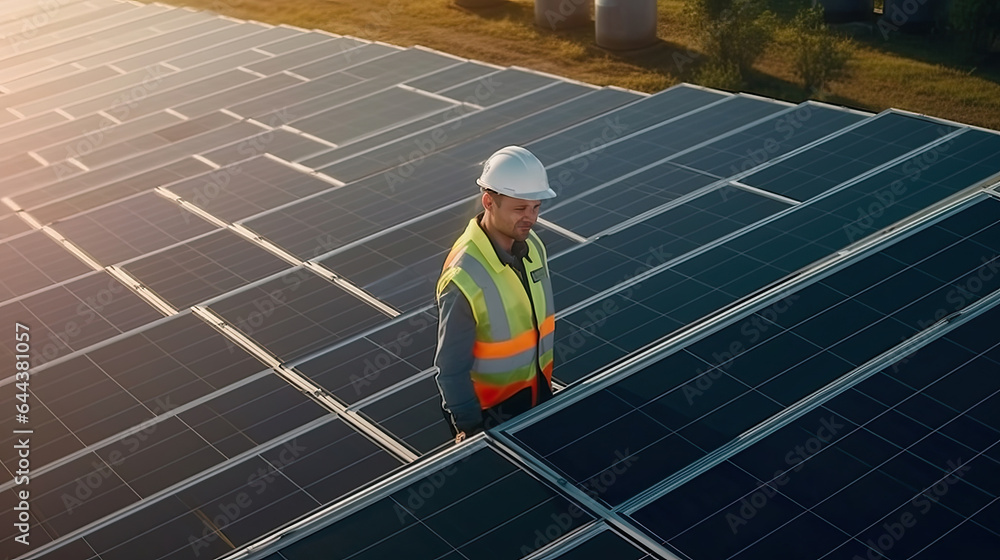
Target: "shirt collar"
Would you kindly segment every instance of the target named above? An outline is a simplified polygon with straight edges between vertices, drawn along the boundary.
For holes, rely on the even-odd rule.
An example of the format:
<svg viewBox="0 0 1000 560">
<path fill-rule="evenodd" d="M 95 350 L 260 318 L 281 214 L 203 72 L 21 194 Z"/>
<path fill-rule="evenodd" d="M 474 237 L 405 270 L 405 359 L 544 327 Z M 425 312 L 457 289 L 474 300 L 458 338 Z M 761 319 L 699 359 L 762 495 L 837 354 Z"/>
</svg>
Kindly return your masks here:
<svg viewBox="0 0 1000 560">
<path fill-rule="evenodd" d="M 512 244 L 512 251 L 509 252 L 504 249 L 489 235 L 483 227 L 481 221 L 484 215 L 485 211 L 481 211 L 476 217 L 476 223 L 484 233 L 489 240 L 495 251 L 499 260 L 503 263 L 513 266 L 520 266 L 519 260 L 511 253 L 520 253 L 526 256 L 530 262 L 529 250 L 530 246 L 524 241 L 514 240 Z"/>
</svg>

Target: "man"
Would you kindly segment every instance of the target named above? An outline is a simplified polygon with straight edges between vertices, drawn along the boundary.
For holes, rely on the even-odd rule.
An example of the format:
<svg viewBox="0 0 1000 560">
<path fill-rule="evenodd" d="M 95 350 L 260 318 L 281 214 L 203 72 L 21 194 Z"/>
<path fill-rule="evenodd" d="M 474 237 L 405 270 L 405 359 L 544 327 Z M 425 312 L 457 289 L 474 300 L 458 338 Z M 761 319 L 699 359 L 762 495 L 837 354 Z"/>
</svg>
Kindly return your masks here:
<svg viewBox="0 0 1000 560">
<path fill-rule="evenodd" d="M 518 145 L 500 149 L 486 161 L 477 183 L 481 188 L 483 211 L 472 219 L 447 256 L 436 289 L 439 312 L 438 345 L 434 363 L 440 368 L 435 378 L 442 396 L 442 409 L 457 442 L 523 412 L 551 397 L 554 327 L 554 309 L 545 249 L 539 237 L 531 229 L 538 217 L 541 201 L 557 195 L 549 186 L 544 166 L 533 154 Z"/>
</svg>

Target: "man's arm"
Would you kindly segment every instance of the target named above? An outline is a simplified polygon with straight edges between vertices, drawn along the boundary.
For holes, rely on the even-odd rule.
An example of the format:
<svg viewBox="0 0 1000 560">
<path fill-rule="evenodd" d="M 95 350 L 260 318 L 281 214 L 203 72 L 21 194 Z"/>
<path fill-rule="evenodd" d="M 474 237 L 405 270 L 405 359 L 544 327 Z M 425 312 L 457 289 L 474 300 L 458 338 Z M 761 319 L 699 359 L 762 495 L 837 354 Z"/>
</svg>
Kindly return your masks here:
<svg viewBox="0 0 1000 560">
<path fill-rule="evenodd" d="M 438 343 L 435 358 L 435 364 L 439 370 L 435 378 L 444 401 L 445 408 L 449 410 L 456 429 L 469 435 L 482 429 L 482 414 L 479 400 L 475 393 L 470 373 L 474 363 L 473 350 L 475 339 L 476 323 L 468 300 L 453 284 L 449 284 L 442 293 L 439 299 Z"/>
</svg>

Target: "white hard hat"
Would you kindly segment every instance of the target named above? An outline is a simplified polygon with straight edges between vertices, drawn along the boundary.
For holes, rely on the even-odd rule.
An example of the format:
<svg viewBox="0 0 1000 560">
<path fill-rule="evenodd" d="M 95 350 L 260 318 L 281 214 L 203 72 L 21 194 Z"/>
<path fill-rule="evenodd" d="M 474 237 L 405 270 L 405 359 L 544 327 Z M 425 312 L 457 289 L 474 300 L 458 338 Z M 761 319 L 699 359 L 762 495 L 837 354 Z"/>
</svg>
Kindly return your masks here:
<svg viewBox="0 0 1000 560">
<path fill-rule="evenodd" d="M 507 146 L 495 152 L 484 164 L 482 174 L 476 181 L 479 186 L 516 198 L 528 200 L 541 200 L 555 197 L 556 193 L 549 187 L 546 170 L 540 161 L 528 150 L 519 146 Z"/>
</svg>

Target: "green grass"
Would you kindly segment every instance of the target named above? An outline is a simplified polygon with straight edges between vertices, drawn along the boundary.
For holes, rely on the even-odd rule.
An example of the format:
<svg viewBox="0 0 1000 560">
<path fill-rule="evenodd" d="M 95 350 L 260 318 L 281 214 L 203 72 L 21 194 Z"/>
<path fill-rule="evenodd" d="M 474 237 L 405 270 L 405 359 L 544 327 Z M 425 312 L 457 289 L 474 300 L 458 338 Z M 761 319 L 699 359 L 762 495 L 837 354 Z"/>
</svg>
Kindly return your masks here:
<svg viewBox="0 0 1000 560">
<path fill-rule="evenodd" d="M 658 45 L 633 53 L 612 53 L 595 46 L 593 26 L 556 33 L 533 25 L 533 0 L 509 0 L 496 7 L 468 10 L 452 6 L 448 0 L 172 0 L 173 4 L 205 9 L 239 18 L 313 28 L 406 46 L 418 44 L 457 55 L 501 65 L 519 65 L 600 85 L 614 85 L 647 92 L 658 91 L 682 81 L 695 82 L 693 77 L 704 58 L 697 53 L 693 27 L 683 13 L 683 0 L 658 0 Z M 825 101 L 876 112 L 894 107 L 1000 130 L 1000 73 L 947 40 L 892 33 L 887 40 L 880 33 L 858 34 L 858 27 L 844 28 L 854 30 L 857 46 L 848 77 L 832 84 L 822 96 Z M 786 45 L 776 44 L 761 59 L 741 90 L 795 102 L 807 99 L 807 92 L 798 84 L 792 69 L 792 53 Z M 771 0 L 776 13 L 788 18 L 804 0 Z"/>
</svg>

